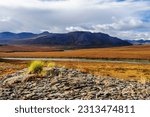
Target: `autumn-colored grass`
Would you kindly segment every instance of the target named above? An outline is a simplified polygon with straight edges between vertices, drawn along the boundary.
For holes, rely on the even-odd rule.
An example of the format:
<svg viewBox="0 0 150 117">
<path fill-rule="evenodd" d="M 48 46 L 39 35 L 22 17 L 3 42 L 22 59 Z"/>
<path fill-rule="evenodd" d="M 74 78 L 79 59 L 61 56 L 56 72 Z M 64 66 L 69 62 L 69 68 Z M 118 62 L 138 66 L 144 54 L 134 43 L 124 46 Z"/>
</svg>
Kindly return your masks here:
<svg viewBox="0 0 150 117">
<path fill-rule="evenodd" d="M 0 61 L 0 77 L 1 77 L 8 74 L 15 73 L 17 71 L 22 69 L 26 67 L 26 63 L 25 63 L 21 61 Z"/>
<path fill-rule="evenodd" d="M 27 45 L 29 46 L 23 45 L 3 45 L 1 46 L 0 47 L 0 52 L 4 52 L 8 53 L 15 52 L 46 52 L 57 51 L 61 51 L 62 49 L 62 47 L 57 47 L 59 46 L 55 47 L 57 46 L 50 47 L 46 46 L 31 46 Z"/>
<path fill-rule="evenodd" d="M 57 61 L 55 62 L 56 66 L 70 68 L 76 69 L 82 72 L 85 72 L 93 74 L 98 76 L 111 77 L 127 80 L 137 80 L 143 83 L 144 82 L 150 82 L 150 64 L 138 64 L 120 63 L 116 63 L 102 62 L 96 63 L 98 62 L 75 62 L 67 61 L 69 62 L 61 61 Z M 13 73 L 24 68 L 28 66 L 28 64 L 32 61 L 3 61 L 5 62 L 0 62 L 0 77 L 5 75 Z M 49 62 L 48 60 L 47 65 Z"/>
<path fill-rule="evenodd" d="M 135 46 L 130 46 L 122 47 L 104 48 L 87 49 L 75 50 L 64 51 L 50 52 L 39 52 L 41 51 L 35 52 L 0 52 L 0 57 L 44 57 L 42 58 L 46 57 L 69 58 L 100 58 L 117 59 L 145 59 L 150 60 L 150 45 L 139 45 Z"/>
<path fill-rule="evenodd" d="M 121 79 L 130 80 L 137 80 L 141 82 L 150 81 L 150 64 L 136 64 L 120 63 L 112 63 L 102 62 L 98 63 L 96 62 L 92 63 L 86 62 L 60 62 L 60 61 L 55 63 L 59 66 L 64 66 L 68 68 L 78 69 L 79 70 L 83 72 L 87 72 L 95 75 L 102 76 L 112 77 Z"/>
<path fill-rule="evenodd" d="M 62 58 L 98 58 L 117 59 L 143 59 L 150 60 L 150 45 L 137 45 L 135 46 L 118 47 L 110 48 L 103 48 L 87 49 L 75 50 L 51 52 L 47 52 L 43 50 L 42 52 L 38 51 L 38 49 L 36 46 L 36 51 L 32 52 L 21 52 L 5 51 L 1 51 L 0 49 L 0 57 L 39 57 L 43 58 L 47 57 Z M 99 62 L 100 63 L 94 62 L 74 62 L 68 61 L 70 62 L 66 62 L 62 61 L 64 62 L 56 62 L 56 65 L 61 66 L 65 66 L 65 67 L 77 69 L 81 71 L 86 72 L 100 76 L 106 76 L 123 79 L 130 80 L 130 79 L 135 80 L 142 81 L 140 82 L 150 81 L 150 64 L 139 64 L 119 63 Z M 24 68 L 27 63 L 22 64 L 24 63 L 18 61 L 14 62 L 7 61 L 3 62 L 0 62 L 0 76 L 15 72 L 16 71 L 20 69 Z M 29 50 L 33 51 L 32 46 Z"/>
</svg>

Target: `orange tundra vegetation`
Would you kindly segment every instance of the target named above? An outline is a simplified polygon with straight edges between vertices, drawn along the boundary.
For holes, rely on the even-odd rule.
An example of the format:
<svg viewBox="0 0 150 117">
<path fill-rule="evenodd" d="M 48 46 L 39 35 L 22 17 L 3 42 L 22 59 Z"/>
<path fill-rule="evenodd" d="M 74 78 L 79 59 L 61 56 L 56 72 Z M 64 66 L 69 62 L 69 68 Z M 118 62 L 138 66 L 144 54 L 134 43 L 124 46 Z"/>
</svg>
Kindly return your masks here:
<svg viewBox="0 0 150 117">
<path fill-rule="evenodd" d="M 64 66 L 68 68 L 71 68 L 81 70 L 79 71 L 90 73 L 99 76 L 111 77 L 128 80 L 137 80 L 141 82 L 143 82 L 150 81 L 150 64 L 137 64 L 121 63 L 117 63 L 99 62 L 100 63 L 94 62 L 90 63 L 90 62 L 64 62 L 58 61 L 60 62 L 56 62 L 58 66 Z"/>
<path fill-rule="evenodd" d="M 108 48 L 101 48 L 89 49 L 73 50 L 65 51 L 47 52 L 0 52 L 0 57 L 52 57 L 69 58 L 105 58 L 125 59 L 145 59 L 150 60 L 150 45 L 137 45 L 135 46 L 118 47 Z"/>
<path fill-rule="evenodd" d="M 17 71 L 27 67 L 27 63 L 26 63 L 22 61 L 0 61 L 0 77 L 4 76 L 5 75 L 12 74 L 10 73 L 15 73 Z"/>
<path fill-rule="evenodd" d="M 82 62 L 60 61 L 56 61 L 56 66 L 61 67 L 71 68 L 76 69 L 82 72 L 85 72 L 93 74 L 98 76 L 111 77 L 127 80 L 137 80 L 143 83 L 148 82 L 150 81 L 150 64 L 136 64 L 122 63 L 118 63 L 100 62 Z M 17 71 L 27 67 L 31 62 L 32 61 L 11 61 L 13 60 L 9 61 L 7 60 L 3 62 L 0 62 L 0 77 L 8 74 L 13 73 Z M 47 62 L 49 62 L 48 60 Z"/>
</svg>

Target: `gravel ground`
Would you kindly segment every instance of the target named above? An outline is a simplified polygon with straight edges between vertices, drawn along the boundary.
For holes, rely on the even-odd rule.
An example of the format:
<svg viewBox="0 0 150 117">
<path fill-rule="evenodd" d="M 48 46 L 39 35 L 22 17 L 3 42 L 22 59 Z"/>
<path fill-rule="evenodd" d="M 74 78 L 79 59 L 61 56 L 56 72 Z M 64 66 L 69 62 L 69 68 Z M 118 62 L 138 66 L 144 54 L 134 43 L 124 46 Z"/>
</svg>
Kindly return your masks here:
<svg viewBox="0 0 150 117">
<path fill-rule="evenodd" d="M 51 100 L 55 99 L 60 100 L 76 100 L 80 99 L 85 100 L 150 100 L 150 83 L 148 83 L 142 84 L 136 81 L 126 81 L 114 78 L 106 77 L 97 77 L 93 75 L 85 73 L 80 72 L 72 69 L 60 68 L 55 68 L 53 69 L 47 70 L 47 74 L 45 77 L 41 77 L 34 74 L 28 74 L 26 73 L 26 69 L 24 69 L 13 74 L 8 75 L 2 78 L 3 80 L 0 81 L 0 99 L 3 100 Z"/>
</svg>

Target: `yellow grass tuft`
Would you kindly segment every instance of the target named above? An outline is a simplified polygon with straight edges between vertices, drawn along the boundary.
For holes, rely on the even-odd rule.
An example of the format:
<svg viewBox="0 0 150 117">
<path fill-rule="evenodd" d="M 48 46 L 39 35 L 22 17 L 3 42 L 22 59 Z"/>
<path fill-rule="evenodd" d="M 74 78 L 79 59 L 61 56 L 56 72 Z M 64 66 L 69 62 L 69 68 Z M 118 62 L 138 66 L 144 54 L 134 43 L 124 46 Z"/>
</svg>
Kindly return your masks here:
<svg viewBox="0 0 150 117">
<path fill-rule="evenodd" d="M 28 71 L 29 73 L 38 74 L 42 72 L 44 66 L 44 62 L 42 61 L 34 61 L 32 62 L 31 63 L 31 64 L 28 69 Z"/>
<path fill-rule="evenodd" d="M 50 68 L 52 68 L 56 66 L 57 65 L 53 62 L 49 62 L 51 63 L 48 63 L 47 67 Z"/>
</svg>

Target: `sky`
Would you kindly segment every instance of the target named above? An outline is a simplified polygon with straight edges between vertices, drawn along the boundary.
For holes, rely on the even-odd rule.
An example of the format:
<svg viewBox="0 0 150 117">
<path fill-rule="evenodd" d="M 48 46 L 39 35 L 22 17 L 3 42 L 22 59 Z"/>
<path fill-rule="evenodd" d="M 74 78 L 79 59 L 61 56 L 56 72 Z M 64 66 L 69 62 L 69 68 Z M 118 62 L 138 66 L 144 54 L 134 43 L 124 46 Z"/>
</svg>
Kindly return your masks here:
<svg viewBox="0 0 150 117">
<path fill-rule="evenodd" d="M 0 0 L 0 32 L 5 32 L 7 31 L 19 33 L 20 32 L 28 32 L 39 33 L 44 31 L 48 31 L 53 33 L 57 32 L 58 33 L 70 32 L 75 31 L 82 31 L 101 32 L 106 33 L 112 36 L 118 37 L 122 39 L 143 39 L 150 40 L 150 0 Z"/>
</svg>

